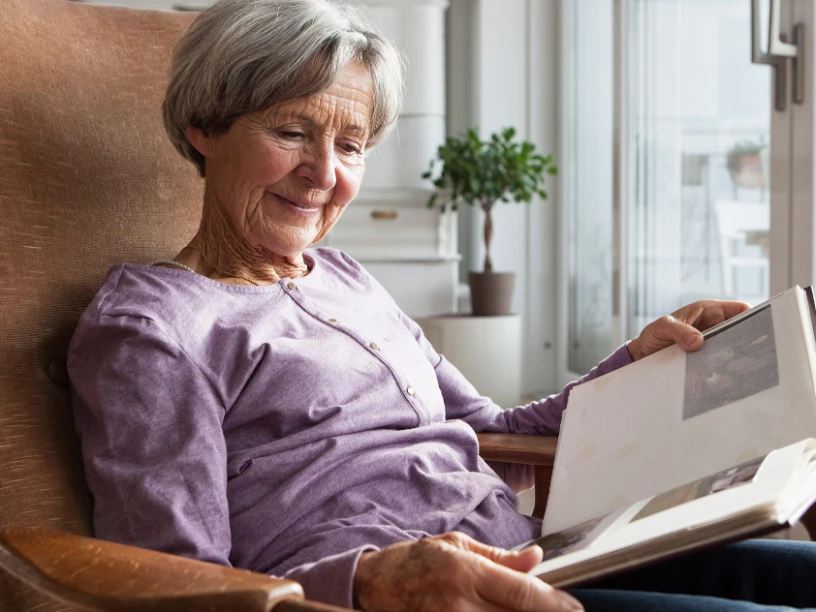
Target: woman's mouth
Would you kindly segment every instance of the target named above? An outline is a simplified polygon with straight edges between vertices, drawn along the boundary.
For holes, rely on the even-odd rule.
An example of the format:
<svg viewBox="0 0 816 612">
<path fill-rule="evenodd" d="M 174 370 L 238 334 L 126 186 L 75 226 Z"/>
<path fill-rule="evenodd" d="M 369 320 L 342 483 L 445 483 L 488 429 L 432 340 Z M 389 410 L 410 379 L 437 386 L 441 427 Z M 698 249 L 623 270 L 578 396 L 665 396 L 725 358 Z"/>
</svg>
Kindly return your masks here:
<svg viewBox="0 0 816 612">
<path fill-rule="evenodd" d="M 290 209 L 294 209 L 299 214 L 310 216 L 315 214 L 322 208 L 322 204 L 311 203 L 296 201 L 278 195 L 276 197 L 289 206 Z"/>
</svg>

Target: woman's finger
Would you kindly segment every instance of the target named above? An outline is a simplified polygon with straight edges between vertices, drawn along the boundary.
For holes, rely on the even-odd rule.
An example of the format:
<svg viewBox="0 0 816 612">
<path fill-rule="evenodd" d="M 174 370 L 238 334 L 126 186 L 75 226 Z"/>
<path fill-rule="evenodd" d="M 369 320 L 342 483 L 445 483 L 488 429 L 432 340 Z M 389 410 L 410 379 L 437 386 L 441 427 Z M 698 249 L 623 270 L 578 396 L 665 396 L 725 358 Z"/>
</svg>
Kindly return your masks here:
<svg viewBox="0 0 816 612">
<path fill-rule="evenodd" d="M 629 343 L 628 348 L 633 359 L 638 360 L 671 345 L 676 344 L 686 351 L 695 351 L 700 349 L 704 344 L 702 332 L 749 309 L 750 305 L 743 302 L 719 300 L 700 300 L 684 307 L 647 325 L 638 337 Z"/>
<path fill-rule="evenodd" d="M 700 313 L 693 321 L 691 316 L 684 317 L 686 322 L 693 325 L 702 331 L 731 318 L 751 308 L 746 302 L 718 300 L 701 300 L 683 308 L 677 311 L 679 313 L 692 310 L 697 311 L 699 309 Z M 676 312 L 675 316 L 679 316 Z"/>
<path fill-rule="evenodd" d="M 583 611 L 583 606 L 566 592 L 555 589 L 532 575 L 517 572 L 494 563 L 486 562 L 482 566 L 481 576 L 477 584 L 478 594 L 486 601 L 502 609 L 518 612 L 574 612 Z"/>
<path fill-rule="evenodd" d="M 457 547 L 477 554 L 495 563 L 520 572 L 527 572 L 540 563 L 543 557 L 543 550 L 538 546 L 532 546 L 516 552 L 484 544 L 464 534 L 454 532 L 440 537 Z"/>
<path fill-rule="evenodd" d="M 722 305 L 726 320 L 732 317 L 742 313 L 750 309 L 751 305 L 747 303 L 739 301 L 725 301 Z"/>
<path fill-rule="evenodd" d="M 511 557 L 510 561 L 504 566 L 522 572 L 527 572 L 543 561 L 543 550 L 538 545 L 528 547 L 515 553 L 516 557 Z"/>
<path fill-rule="evenodd" d="M 667 316 L 655 321 L 654 326 L 651 331 L 651 335 L 653 339 L 653 351 L 675 343 L 687 350 L 694 350 L 699 349 L 702 345 L 702 335 L 699 330 L 685 322 L 672 316 Z"/>
<path fill-rule="evenodd" d="M 676 312 L 673 316 L 680 319 L 684 322 L 695 327 L 698 322 L 705 313 L 705 306 L 693 304 L 692 307 L 687 307 L 689 313 L 684 316 L 678 315 Z M 681 309 L 681 312 L 687 309 Z"/>
</svg>

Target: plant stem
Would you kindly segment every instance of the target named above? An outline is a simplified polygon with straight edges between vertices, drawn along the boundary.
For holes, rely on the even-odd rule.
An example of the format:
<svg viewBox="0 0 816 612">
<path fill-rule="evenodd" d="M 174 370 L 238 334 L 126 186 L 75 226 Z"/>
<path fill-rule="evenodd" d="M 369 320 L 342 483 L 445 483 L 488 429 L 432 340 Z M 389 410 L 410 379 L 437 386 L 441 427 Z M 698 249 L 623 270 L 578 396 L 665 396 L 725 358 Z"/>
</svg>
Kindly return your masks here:
<svg viewBox="0 0 816 612">
<path fill-rule="evenodd" d="M 482 208 L 485 213 L 484 234 L 485 250 L 484 273 L 493 273 L 493 268 L 492 261 L 490 255 L 490 247 L 493 234 L 491 210 L 493 202 L 482 201 Z"/>
</svg>

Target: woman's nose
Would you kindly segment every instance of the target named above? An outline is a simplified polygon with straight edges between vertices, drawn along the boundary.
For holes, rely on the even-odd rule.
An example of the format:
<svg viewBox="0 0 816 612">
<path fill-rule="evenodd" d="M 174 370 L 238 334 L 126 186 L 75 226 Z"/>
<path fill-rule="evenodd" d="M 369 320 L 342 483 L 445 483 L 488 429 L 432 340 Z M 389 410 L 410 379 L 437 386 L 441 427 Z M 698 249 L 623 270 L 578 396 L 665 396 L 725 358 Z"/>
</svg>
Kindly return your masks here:
<svg viewBox="0 0 816 612">
<path fill-rule="evenodd" d="M 308 157 L 301 165 L 299 169 L 299 175 L 308 182 L 310 187 L 322 191 L 328 191 L 334 188 L 336 181 L 336 176 L 337 158 L 333 146 L 316 147 Z"/>
</svg>

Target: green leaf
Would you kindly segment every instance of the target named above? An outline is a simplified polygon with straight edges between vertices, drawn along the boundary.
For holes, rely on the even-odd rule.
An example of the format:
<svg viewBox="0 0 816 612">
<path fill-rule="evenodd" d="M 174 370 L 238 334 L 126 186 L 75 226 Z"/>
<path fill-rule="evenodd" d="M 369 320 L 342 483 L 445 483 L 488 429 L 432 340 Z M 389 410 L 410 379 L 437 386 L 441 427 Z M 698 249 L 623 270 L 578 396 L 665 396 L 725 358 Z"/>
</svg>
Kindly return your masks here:
<svg viewBox="0 0 816 612">
<path fill-rule="evenodd" d="M 460 202 L 483 207 L 502 201 L 530 202 L 535 194 L 546 196 L 544 189 L 545 177 L 557 175 L 557 169 L 552 165 L 553 155 L 544 157 L 536 152 L 534 143 L 526 141 L 515 141 L 516 130 L 510 126 L 497 133 L 493 133 L 484 141 L 479 138 L 478 128 L 471 128 L 464 135 L 447 137 L 444 145 L 438 147 L 436 157 L 429 164 L 422 177 L 429 180 L 436 190 L 435 196 L 444 193 L 444 203 L 433 196 L 427 204 L 431 207 L 438 205 L 443 209 L 456 210 Z"/>
</svg>

